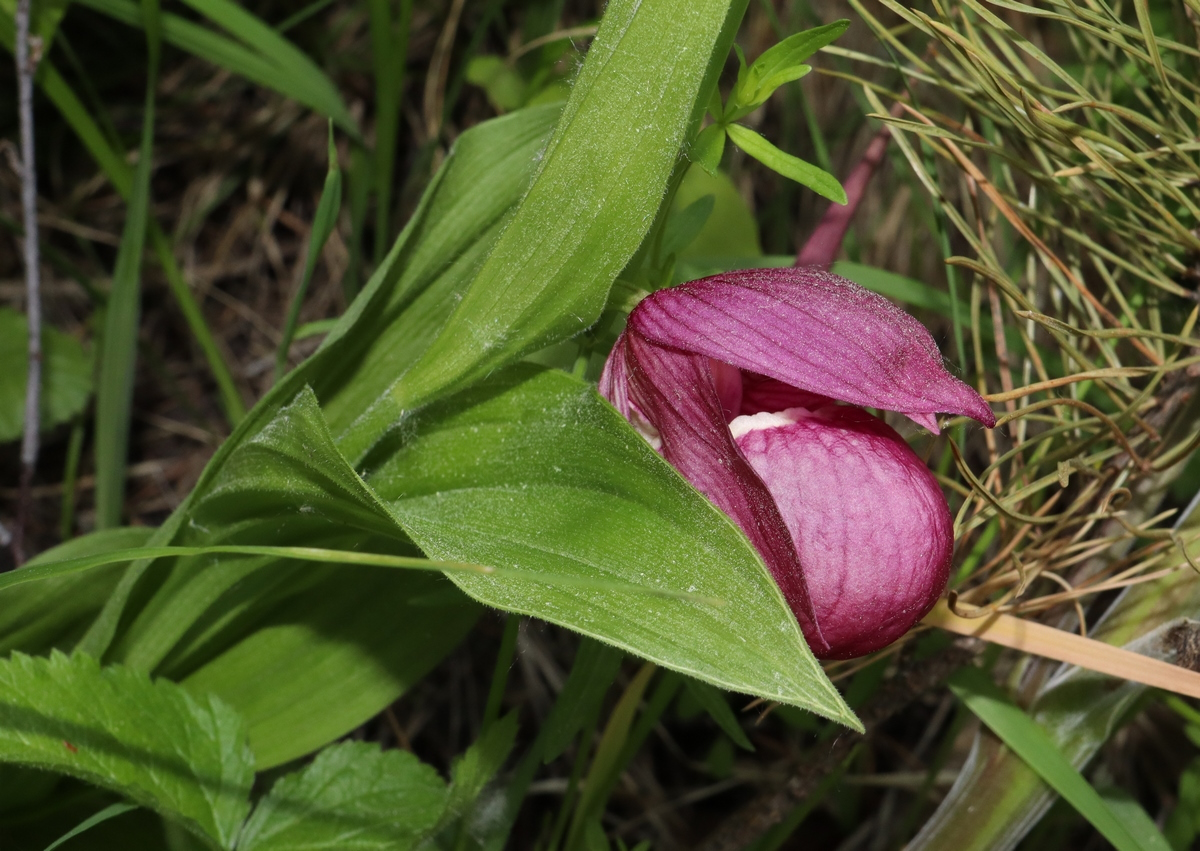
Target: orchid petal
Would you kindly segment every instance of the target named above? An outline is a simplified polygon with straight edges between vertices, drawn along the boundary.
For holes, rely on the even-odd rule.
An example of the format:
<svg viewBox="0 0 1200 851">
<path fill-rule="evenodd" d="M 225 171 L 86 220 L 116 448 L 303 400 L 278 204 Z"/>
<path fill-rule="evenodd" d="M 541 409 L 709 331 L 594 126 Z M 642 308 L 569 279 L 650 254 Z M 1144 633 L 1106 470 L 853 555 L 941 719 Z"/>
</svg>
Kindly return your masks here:
<svg viewBox="0 0 1200 851">
<path fill-rule="evenodd" d="M 899 411 L 937 434 L 935 414 L 941 412 L 968 415 L 991 427 L 995 416 L 977 393 L 946 371 L 934 340 L 918 321 L 881 296 L 833 275 L 809 268 L 745 270 L 711 277 L 658 292 L 643 301 L 630 316 L 628 331 L 652 343 L 707 357 L 772 378 L 798 389 L 861 406 Z"/>
<path fill-rule="evenodd" d="M 739 449 L 768 488 L 793 538 L 827 650 L 814 650 L 820 658 L 841 659 L 860 656 L 886 646 L 913 627 L 935 605 L 948 579 L 953 549 L 953 523 L 944 497 L 933 475 L 901 437 L 884 422 L 857 408 L 830 404 L 813 412 L 805 409 L 740 418 L 731 425 Z"/>
</svg>

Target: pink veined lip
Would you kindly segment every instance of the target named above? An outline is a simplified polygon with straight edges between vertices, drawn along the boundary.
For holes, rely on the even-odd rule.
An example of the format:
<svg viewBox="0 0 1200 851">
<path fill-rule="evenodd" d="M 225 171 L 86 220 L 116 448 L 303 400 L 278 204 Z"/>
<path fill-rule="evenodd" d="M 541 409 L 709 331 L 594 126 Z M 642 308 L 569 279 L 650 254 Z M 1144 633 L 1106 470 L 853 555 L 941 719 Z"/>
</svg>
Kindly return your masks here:
<svg viewBox="0 0 1200 851">
<path fill-rule="evenodd" d="M 920 323 L 882 297 L 840 277 L 810 267 L 731 272 L 656 292 L 637 305 L 606 364 L 599 389 L 687 479 L 736 522 L 760 552 L 817 657 L 831 659 L 863 655 L 896 640 L 930 610 L 946 585 L 953 548 L 953 525 L 944 496 L 929 470 L 890 426 L 860 408 L 890 409 L 937 433 L 936 413 L 962 414 L 993 427 L 996 418 L 980 395 L 947 371 L 935 342 Z"/>
</svg>

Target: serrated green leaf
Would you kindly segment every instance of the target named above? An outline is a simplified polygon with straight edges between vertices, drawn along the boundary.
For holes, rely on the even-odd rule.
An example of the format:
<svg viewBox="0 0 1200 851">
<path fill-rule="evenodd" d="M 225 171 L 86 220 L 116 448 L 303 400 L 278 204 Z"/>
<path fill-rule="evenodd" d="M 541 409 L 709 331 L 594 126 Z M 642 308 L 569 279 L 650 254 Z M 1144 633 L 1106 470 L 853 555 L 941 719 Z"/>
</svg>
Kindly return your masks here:
<svg viewBox="0 0 1200 851">
<path fill-rule="evenodd" d="M 396 750 L 381 751 L 375 744 L 348 742 L 325 749 L 306 767 L 277 781 L 248 819 L 238 842 L 238 851 L 399 851 L 414 847 L 420 836 L 435 825 L 446 803 L 446 786 L 433 768 L 421 763 L 412 753 Z"/>
<path fill-rule="evenodd" d="M 92 371 L 91 358 L 78 340 L 49 326 L 42 326 L 43 359 L 42 388 L 40 407 L 40 428 L 47 430 L 78 416 L 87 404 L 92 388 Z M 23 432 L 28 360 L 28 327 L 24 316 L 9 308 L 0 308 L 0 443 L 18 439 Z"/>
<path fill-rule="evenodd" d="M 70 657 L 56 651 L 49 659 L 16 654 L 0 663 L 0 756 L 2 760 L 68 774 L 112 790 L 181 823 L 217 847 L 231 849 L 248 810 L 253 764 L 239 716 L 217 699 L 195 699 L 179 687 L 163 680 L 152 683 L 146 676 L 122 667 L 101 668 L 95 660 L 81 654 Z"/>
<path fill-rule="evenodd" d="M 812 656 L 792 614 L 754 549 L 736 527 L 671 469 L 594 390 L 564 374 L 521 367 L 493 376 L 488 385 L 422 411 L 413 419 L 411 436 L 369 480 L 421 548 L 431 557 L 533 571 L 545 578 L 536 582 L 517 577 L 451 576 L 458 585 L 484 603 L 555 622 L 727 689 L 798 705 L 855 727 L 858 723 Z M 556 584 L 556 578 L 620 580 L 653 589 L 690 592 L 725 602 L 721 605 Z"/>
<path fill-rule="evenodd" d="M 847 204 L 846 192 L 834 177 L 818 167 L 782 151 L 756 132 L 741 125 L 731 124 L 726 129 L 732 141 L 745 152 L 777 173 L 811 189 L 826 198 L 840 204 Z"/>
</svg>

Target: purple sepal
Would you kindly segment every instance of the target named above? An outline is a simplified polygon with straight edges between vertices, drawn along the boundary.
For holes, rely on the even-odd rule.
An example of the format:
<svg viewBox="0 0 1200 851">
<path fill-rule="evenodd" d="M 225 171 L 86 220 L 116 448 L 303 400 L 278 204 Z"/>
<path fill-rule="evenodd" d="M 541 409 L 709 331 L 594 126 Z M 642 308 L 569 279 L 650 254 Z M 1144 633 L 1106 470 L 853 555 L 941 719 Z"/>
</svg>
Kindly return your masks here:
<svg viewBox="0 0 1200 851">
<path fill-rule="evenodd" d="M 783 268 L 740 271 L 709 277 L 657 292 L 640 303 L 630 316 L 626 332 L 655 344 L 705 356 L 808 392 L 865 407 L 896 411 L 938 434 L 935 413 L 966 414 L 991 428 L 995 416 L 979 394 L 946 371 L 936 344 L 923 325 L 883 297 L 838 276 L 812 268 Z"/>
</svg>

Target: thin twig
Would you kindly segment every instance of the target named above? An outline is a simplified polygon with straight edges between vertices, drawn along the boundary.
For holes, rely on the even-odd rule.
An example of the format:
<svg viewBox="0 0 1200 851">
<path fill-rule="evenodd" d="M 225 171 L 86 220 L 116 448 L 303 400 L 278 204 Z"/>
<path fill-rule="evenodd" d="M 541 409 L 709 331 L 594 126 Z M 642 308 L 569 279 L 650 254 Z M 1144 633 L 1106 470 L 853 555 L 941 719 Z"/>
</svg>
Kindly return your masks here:
<svg viewBox="0 0 1200 851">
<path fill-rule="evenodd" d="M 466 0 L 452 0 L 451 6 L 436 45 L 427 76 L 424 98 L 424 114 L 427 138 L 434 143 L 442 130 L 445 89 L 449 66 L 450 55 L 464 5 Z"/>
<path fill-rule="evenodd" d="M 1176 665 L 1033 621 L 997 612 L 981 620 L 961 618 L 940 602 L 923 622 L 958 634 L 977 638 L 1011 648 L 1102 673 L 1117 678 L 1136 682 L 1195 698 L 1200 697 L 1200 674 L 1183 669 Z"/>
<path fill-rule="evenodd" d="M 18 84 L 21 161 L 20 174 L 24 223 L 24 253 L 27 293 L 28 365 L 23 436 L 21 451 L 20 496 L 18 500 L 16 524 L 12 534 L 11 549 L 15 565 L 20 566 L 24 560 L 24 537 L 31 513 L 31 490 L 38 453 L 42 355 L 41 340 L 41 313 L 37 214 L 36 207 L 37 191 L 34 146 L 33 107 L 33 79 L 40 56 L 40 43 L 30 44 L 30 14 L 31 0 L 18 0 L 15 16 L 15 53 Z"/>
</svg>

